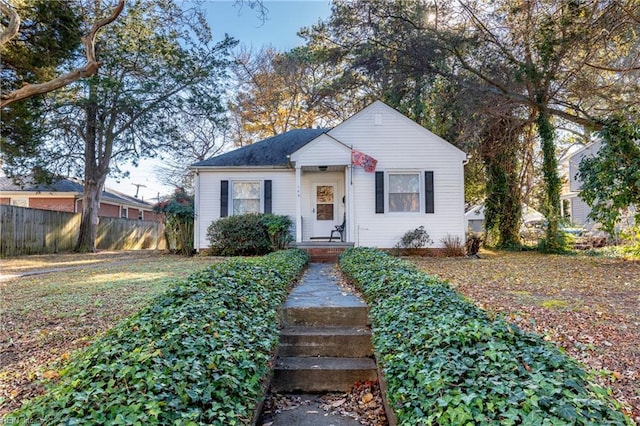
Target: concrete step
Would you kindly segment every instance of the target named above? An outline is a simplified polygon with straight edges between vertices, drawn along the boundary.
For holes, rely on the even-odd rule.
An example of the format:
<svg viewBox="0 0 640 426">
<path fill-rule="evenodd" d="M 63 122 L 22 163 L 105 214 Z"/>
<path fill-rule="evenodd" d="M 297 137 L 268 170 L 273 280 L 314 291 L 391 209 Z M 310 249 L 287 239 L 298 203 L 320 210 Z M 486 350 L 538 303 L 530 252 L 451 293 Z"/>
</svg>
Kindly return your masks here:
<svg viewBox="0 0 640 426">
<path fill-rule="evenodd" d="M 282 324 L 285 326 L 316 326 L 339 327 L 360 327 L 369 325 L 368 310 L 366 305 L 359 307 L 318 307 L 311 306 L 289 307 L 286 306 L 282 311 Z"/>
<path fill-rule="evenodd" d="M 373 356 L 371 341 L 371 330 L 367 327 L 308 327 L 295 326 L 283 328 L 280 332 L 280 344 L 278 356 L 283 357 L 337 357 L 356 358 Z"/>
<path fill-rule="evenodd" d="M 277 359 L 274 375 L 271 385 L 272 392 L 344 392 L 350 389 L 356 381 L 377 380 L 377 371 L 375 361 L 370 358 L 338 358 L 318 357 L 314 358 L 304 357 L 283 357 Z"/>
</svg>

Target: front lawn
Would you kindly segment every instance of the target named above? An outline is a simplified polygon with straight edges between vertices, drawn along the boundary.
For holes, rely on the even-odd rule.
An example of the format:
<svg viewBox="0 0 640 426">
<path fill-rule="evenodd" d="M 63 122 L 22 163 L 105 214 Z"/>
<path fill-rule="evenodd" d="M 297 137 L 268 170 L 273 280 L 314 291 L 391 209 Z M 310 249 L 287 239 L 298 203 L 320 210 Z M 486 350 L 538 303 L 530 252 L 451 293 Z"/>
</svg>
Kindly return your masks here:
<svg viewBox="0 0 640 426">
<path fill-rule="evenodd" d="M 640 423 L 640 325 L 640 262 L 580 255 L 574 256 L 544 255 L 535 252 L 499 253 L 486 252 L 482 259 L 448 258 L 411 258 L 422 270 L 448 280 L 457 290 L 488 311 L 502 313 L 511 322 L 526 330 L 537 332 L 564 349 L 572 356 L 598 372 L 597 377 L 601 384 L 612 388 L 615 399 L 627 406 L 636 423 Z"/>
<path fill-rule="evenodd" d="M 17 408 L 23 399 L 33 397 L 42 391 L 37 379 L 47 374 L 46 366 L 56 360 L 68 357 L 70 352 L 86 345 L 97 336 L 113 326 L 122 319 L 136 312 L 153 298 L 166 290 L 177 279 L 220 260 L 210 257 L 196 257 L 188 258 L 154 252 L 103 252 L 94 254 L 32 256 L 0 260 L 0 266 L 3 276 L 46 270 L 59 270 L 57 272 L 10 278 L 0 281 L 0 318 L 2 326 L 0 337 L 0 415 Z"/>
</svg>

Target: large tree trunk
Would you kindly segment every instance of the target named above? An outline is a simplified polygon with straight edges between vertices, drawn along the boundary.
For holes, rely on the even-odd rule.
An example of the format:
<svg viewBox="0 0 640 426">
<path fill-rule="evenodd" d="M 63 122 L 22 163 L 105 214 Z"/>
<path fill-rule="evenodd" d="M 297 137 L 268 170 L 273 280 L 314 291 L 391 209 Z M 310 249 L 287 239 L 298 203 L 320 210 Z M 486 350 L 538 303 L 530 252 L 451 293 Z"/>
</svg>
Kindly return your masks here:
<svg viewBox="0 0 640 426">
<path fill-rule="evenodd" d="M 481 155 L 486 168 L 487 179 L 485 209 L 485 230 L 487 235 L 496 247 L 503 248 L 515 248 L 521 245 L 519 234 L 522 210 L 521 199 L 521 189 L 519 185 L 519 157 L 520 147 L 519 140 L 522 130 L 522 124 L 518 119 L 501 118 L 489 129 L 487 135 L 482 142 Z"/>
<path fill-rule="evenodd" d="M 76 247 L 77 252 L 96 252 L 97 229 L 99 221 L 98 213 L 99 213 L 100 196 L 104 183 L 104 179 L 99 182 L 88 182 L 85 178 L 84 186 L 83 209 L 81 221 L 80 232 Z"/>
<path fill-rule="evenodd" d="M 91 83 L 89 85 L 89 99 L 85 107 L 86 115 L 86 119 L 84 139 L 85 145 L 85 162 L 83 208 L 79 237 L 76 246 L 76 252 L 96 252 L 97 229 L 99 220 L 98 215 L 100 202 L 100 198 L 107 174 L 108 166 L 104 172 L 104 164 L 100 161 L 103 157 L 99 147 L 103 145 L 98 143 L 99 136 L 97 129 L 98 122 L 97 103 L 95 94 L 96 90 L 95 85 Z"/>
</svg>

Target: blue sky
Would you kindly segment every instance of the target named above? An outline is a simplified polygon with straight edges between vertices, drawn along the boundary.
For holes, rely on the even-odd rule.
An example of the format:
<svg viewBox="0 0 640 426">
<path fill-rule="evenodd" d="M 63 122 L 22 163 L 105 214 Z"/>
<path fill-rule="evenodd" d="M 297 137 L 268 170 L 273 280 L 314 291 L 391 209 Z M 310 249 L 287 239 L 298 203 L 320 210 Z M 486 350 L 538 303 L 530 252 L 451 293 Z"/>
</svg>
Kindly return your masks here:
<svg viewBox="0 0 640 426">
<path fill-rule="evenodd" d="M 331 6 L 329 0 L 263 1 L 268 11 L 267 20 L 263 23 L 254 10 L 245 5 L 240 7 L 232 0 L 208 0 L 203 3 L 215 40 L 223 39 L 225 33 L 239 40 L 240 44 L 258 49 L 265 45 L 270 45 L 282 52 L 303 44 L 304 40 L 296 35 L 302 27 L 314 25 L 319 19 L 325 19 L 330 16 Z M 134 196 L 136 189 L 135 184 L 141 184 L 147 186 L 139 188 L 139 196 L 150 202 L 154 202 L 159 192 L 161 196 L 172 193 L 173 189 L 162 185 L 158 180 L 155 174 L 158 160 L 146 160 L 141 160 L 138 167 L 130 166 L 126 169 L 130 172 L 129 178 L 118 181 L 108 178 L 106 186 L 129 195 Z"/>
<path fill-rule="evenodd" d="M 268 11 L 267 18 L 264 24 L 255 11 L 251 9 L 246 5 L 238 5 L 233 1 L 210 0 L 204 3 L 204 7 L 207 12 L 207 19 L 212 28 L 215 39 L 221 39 L 226 33 L 239 40 L 241 44 L 258 49 L 264 45 L 272 45 L 277 49 L 283 51 L 302 44 L 304 40 L 296 35 L 300 28 L 314 24 L 321 18 L 327 18 L 332 10 L 329 0 L 263 1 Z"/>
</svg>

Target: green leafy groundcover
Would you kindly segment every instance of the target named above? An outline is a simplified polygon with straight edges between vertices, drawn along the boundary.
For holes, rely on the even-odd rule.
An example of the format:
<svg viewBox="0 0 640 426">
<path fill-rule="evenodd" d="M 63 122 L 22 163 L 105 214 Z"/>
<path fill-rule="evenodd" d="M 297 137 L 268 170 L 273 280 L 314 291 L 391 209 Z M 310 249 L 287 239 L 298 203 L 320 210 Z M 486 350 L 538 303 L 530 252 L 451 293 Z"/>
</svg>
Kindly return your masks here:
<svg viewBox="0 0 640 426">
<path fill-rule="evenodd" d="M 388 399 L 402 425 L 464 425 L 468 424 L 533 425 L 632 425 L 631 421 L 617 410 L 618 406 L 605 390 L 591 383 L 585 371 L 571 358 L 536 335 L 526 333 L 502 319 L 492 319 L 485 312 L 462 298 L 449 285 L 419 271 L 410 263 L 373 249 L 359 248 L 347 250 L 340 258 L 341 270 L 360 287 L 370 305 L 374 347 L 378 355 L 378 362 L 388 382 Z"/>
<path fill-rule="evenodd" d="M 21 409 L 10 414 L 4 421 L 46 425 L 63 424 L 137 424 L 141 425 L 156 424 L 187 425 L 206 424 L 228 425 L 249 424 L 257 404 L 263 396 L 265 379 L 270 371 L 269 362 L 278 344 L 277 310 L 286 297 L 289 286 L 299 274 L 309 258 L 301 250 L 287 250 L 270 254 L 261 258 L 232 259 L 193 274 L 156 299 L 142 311 L 117 326 L 83 352 L 78 354 L 60 373 L 61 377 L 44 396 L 25 404 Z"/>
</svg>

